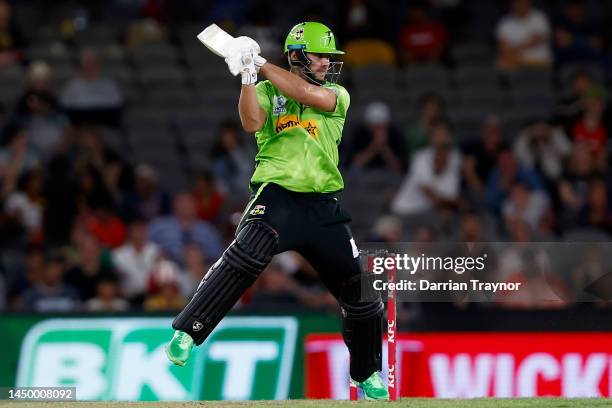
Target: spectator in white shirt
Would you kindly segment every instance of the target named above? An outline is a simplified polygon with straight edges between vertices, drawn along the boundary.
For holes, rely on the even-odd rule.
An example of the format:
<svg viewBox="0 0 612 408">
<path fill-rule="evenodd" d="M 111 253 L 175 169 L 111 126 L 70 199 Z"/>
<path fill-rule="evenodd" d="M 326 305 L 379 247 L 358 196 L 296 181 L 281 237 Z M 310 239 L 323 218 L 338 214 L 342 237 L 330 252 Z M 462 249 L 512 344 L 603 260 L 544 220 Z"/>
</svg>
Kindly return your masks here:
<svg viewBox="0 0 612 408">
<path fill-rule="evenodd" d="M 86 310 L 92 312 L 121 312 L 129 309 L 129 305 L 127 301 L 119 297 L 119 290 L 116 279 L 112 277 L 105 277 L 98 282 L 96 290 L 96 296 L 88 301 L 86 304 Z"/>
<path fill-rule="evenodd" d="M 113 79 L 102 77 L 100 73 L 100 66 L 97 52 L 93 49 L 86 49 L 81 52 L 79 75 L 68 83 L 61 95 L 61 103 L 68 113 L 73 121 L 106 124 L 117 124 L 119 117 L 120 110 L 123 104 L 123 99 L 117 84 Z"/>
<path fill-rule="evenodd" d="M 44 206 L 45 201 L 42 192 L 43 184 L 42 173 L 36 170 L 23 174 L 20 178 L 18 185 L 18 189 L 11 194 L 7 199 L 5 205 L 5 210 L 8 215 L 17 219 L 24 228 L 29 238 L 33 240 L 40 239 L 42 235 Z"/>
<path fill-rule="evenodd" d="M 521 131 L 514 145 L 514 151 L 520 164 L 526 168 L 539 170 L 546 179 L 553 181 L 558 180 L 562 173 L 563 169 L 563 164 L 571 152 L 572 148 L 572 144 L 567 136 L 561 127 L 556 127 L 543 120 L 539 120 L 534 122 L 525 129 Z"/>
<path fill-rule="evenodd" d="M 430 146 L 416 152 L 408 174 L 399 191 L 392 203 L 392 211 L 398 215 L 414 215 L 428 212 L 432 210 L 453 207 L 459 197 L 461 156 L 457 149 L 452 148 L 449 124 L 443 120 L 439 120 L 432 127 L 430 138 Z"/>
<path fill-rule="evenodd" d="M 552 60 L 551 41 L 550 43 L 551 29 L 549 19 L 544 13 L 534 8 L 531 0 L 513 0 L 510 13 L 503 17 L 498 23 L 496 29 L 496 35 L 499 51 L 498 65 L 500 69 L 509 70 L 525 66 L 536 67 L 547 67 L 551 65 Z"/>
<path fill-rule="evenodd" d="M 146 291 L 150 273 L 156 262 L 160 257 L 160 251 L 157 245 L 148 240 L 148 227 L 146 222 L 140 218 L 131 223 L 129 227 L 128 238 L 124 245 L 114 250 L 112 254 L 113 258 L 113 262 L 120 278 L 120 284 L 123 294 L 128 298 L 134 300 L 141 300 Z"/>
</svg>

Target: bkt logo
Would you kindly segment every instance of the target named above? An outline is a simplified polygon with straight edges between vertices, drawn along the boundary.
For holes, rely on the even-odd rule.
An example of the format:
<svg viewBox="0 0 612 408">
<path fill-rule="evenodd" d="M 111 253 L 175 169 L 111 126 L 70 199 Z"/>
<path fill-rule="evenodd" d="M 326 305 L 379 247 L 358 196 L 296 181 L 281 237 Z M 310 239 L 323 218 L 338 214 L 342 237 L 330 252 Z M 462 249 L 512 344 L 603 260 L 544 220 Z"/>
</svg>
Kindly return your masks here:
<svg viewBox="0 0 612 408">
<path fill-rule="evenodd" d="M 157 318 L 54 319 L 41 322 L 28 332 L 21 349 L 16 386 L 76 386 L 78 399 L 101 400 L 128 400 L 259 399 L 287 399 L 295 350 L 298 323 L 292 317 L 229 317 L 224 319 L 202 347 L 194 348 L 194 353 L 185 367 L 174 366 L 166 358 L 163 348 L 172 335 L 171 319 Z"/>
</svg>

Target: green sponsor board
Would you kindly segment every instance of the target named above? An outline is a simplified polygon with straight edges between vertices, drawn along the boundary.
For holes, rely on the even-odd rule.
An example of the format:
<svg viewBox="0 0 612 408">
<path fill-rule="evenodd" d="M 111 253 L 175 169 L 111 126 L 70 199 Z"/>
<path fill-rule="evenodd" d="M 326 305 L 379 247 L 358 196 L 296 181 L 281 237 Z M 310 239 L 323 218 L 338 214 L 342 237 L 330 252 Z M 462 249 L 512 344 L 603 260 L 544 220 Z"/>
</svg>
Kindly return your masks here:
<svg viewBox="0 0 612 408">
<path fill-rule="evenodd" d="M 165 357 L 164 346 L 172 334 L 170 318 L 68 318 L 43 320 L 28 331 L 22 343 L 16 381 L 16 386 L 76 386 L 78 399 L 105 400 L 141 400 L 254 399 L 289 399 L 298 333 L 298 320 L 293 317 L 246 317 L 236 316 L 225 318 L 202 347 L 198 347 L 185 367 L 173 366 Z"/>
</svg>

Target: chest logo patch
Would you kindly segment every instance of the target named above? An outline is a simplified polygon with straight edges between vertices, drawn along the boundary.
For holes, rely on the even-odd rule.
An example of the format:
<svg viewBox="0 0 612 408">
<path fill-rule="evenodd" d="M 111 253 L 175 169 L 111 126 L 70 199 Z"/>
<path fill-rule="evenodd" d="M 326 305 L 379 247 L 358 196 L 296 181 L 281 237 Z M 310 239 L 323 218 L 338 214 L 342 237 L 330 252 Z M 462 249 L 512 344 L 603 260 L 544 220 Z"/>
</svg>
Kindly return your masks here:
<svg viewBox="0 0 612 408">
<path fill-rule="evenodd" d="M 314 119 L 310 119 L 299 121 L 296 115 L 288 115 L 279 117 L 276 123 L 275 130 L 277 134 L 287 129 L 293 128 L 299 126 L 306 130 L 312 138 L 318 138 L 318 130 L 317 121 Z"/>
<path fill-rule="evenodd" d="M 280 95 L 276 96 L 276 94 L 273 98 L 273 114 L 276 115 L 285 114 L 287 110 L 286 107 L 286 99 L 284 96 Z"/>
</svg>

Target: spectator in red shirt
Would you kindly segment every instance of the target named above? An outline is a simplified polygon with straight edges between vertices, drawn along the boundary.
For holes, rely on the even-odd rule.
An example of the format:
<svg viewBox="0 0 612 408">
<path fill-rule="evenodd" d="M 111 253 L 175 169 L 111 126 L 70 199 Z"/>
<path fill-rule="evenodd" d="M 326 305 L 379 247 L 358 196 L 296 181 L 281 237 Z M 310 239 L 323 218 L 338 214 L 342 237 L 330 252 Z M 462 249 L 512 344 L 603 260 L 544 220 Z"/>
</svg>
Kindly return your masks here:
<svg viewBox="0 0 612 408">
<path fill-rule="evenodd" d="M 197 217 L 203 220 L 209 221 L 213 221 L 217 220 L 221 212 L 225 200 L 224 196 L 220 193 L 215 184 L 215 181 L 211 173 L 206 171 L 195 176 L 192 189 L 192 196 L 193 196 L 196 209 Z"/>
<path fill-rule="evenodd" d="M 126 226 L 110 207 L 106 206 L 102 206 L 96 210 L 92 215 L 87 217 L 86 224 L 90 233 L 104 246 L 111 248 L 116 248 L 122 245 L 126 237 Z"/>
<path fill-rule="evenodd" d="M 403 63 L 408 64 L 423 62 L 440 62 L 443 52 L 448 40 L 447 31 L 443 25 L 429 17 L 424 6 L 418 4 L 410 7 L 408 11 L 408 23 L 400 30 L 399 40 L 400 52 Z"/>
<path fill-rule="evenodd" d="M 605 91 L 600 88 L 595 88 L 587 93 L 585 100 L 585 109 L 581 118 L 574 124 L 573 131 L 573 136 L 576 142 L 586 142 L 590 147 L 596 161 L 598 162 L 605 159 L 605 153 L 608 136 L 608 131 L 604 119 L 604 113 L 606 106 L 605 97 L 606 99 Z"/>
</svg>

